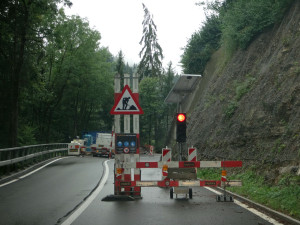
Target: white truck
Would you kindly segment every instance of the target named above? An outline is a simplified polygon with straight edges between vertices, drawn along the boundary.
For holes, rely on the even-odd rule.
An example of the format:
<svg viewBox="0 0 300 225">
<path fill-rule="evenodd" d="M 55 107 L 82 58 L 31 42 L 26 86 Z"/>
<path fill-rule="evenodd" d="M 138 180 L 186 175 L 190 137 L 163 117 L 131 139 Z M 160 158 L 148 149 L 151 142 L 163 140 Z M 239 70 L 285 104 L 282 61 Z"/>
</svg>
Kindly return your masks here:
<svg viewBox="0 0 300 225">
<path fill-rule="evenodd" d="M 103 156 L 110 157 L 114 157 L 115 151 L 115 137 L 114 133 L 97 133 L 96 140 L 96 144 L 91 145 L 93 158 L 94 157 L 96 156 L 105 157 Z"/>
<path fill-rule="evenodd" d="M 75 139 L 68 144 L 68 155 L 77 156 L 83 154 L 84 154 L 84 140 L 82 139 Z"/>
</svg>

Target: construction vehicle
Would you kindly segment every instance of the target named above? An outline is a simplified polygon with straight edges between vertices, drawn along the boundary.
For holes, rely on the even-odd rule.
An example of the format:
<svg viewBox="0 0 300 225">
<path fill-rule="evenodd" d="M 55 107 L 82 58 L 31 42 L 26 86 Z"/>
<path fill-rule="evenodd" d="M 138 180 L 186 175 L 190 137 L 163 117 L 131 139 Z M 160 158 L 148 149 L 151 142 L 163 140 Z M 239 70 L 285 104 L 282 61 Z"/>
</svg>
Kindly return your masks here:
<svg viewBox="0 0 300 225">
<path fill-rule="evenodd" d="M 87 154 L 91 153 L 92 149 L 91 148 L 93 141 L 93 136 L 89 134 L 84 134 L 82 138 L 83 138 L 84 141 L 83 148 L 85 148 L 86 153 L 89 153 Z"/>
<path fill-rule="evenodd" d="M 75 139 L 68 144 L 68 155 L 75 156 L 84 155 L 85 153 L 84 140 L 82 139 Z"/>
<path fill-rule="evenodd" d="M 96 144 L 94 144 L 91 146 L 92 150 L 92 153 L 93 157 L 99 156 L 100 157 L 106 157 L 111 158 L 109 157 L 114 157 L 115 151 L 115 144 L 114 137 L 115 137 L 114 133 L 97 133 Z"/>
</svg>

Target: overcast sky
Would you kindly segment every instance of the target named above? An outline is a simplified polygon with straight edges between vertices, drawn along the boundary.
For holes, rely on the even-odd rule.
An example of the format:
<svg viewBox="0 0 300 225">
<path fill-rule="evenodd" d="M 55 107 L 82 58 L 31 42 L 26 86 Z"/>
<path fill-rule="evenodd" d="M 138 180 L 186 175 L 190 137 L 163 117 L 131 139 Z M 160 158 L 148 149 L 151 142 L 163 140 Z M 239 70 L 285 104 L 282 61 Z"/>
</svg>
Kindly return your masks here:
<svg viewBox="0 0 300 225">
<path fill-rule="evenodd" d="M 203 8 L 194 4 L 201 0 L 72 0 L 73 4 L 71 8 L 65 10 L 67 15 L 79 15 L 80 17 L 87 18 L 91 27 L 99 31 L 101 35 L 101 46 L 106 46 L 115 57 L 121 49 L 125 57 L 125 62 L 138 64 L 140 60 L 139 53 L 143 46 L 138 44 L 142 37 L 142 24 L 144 13 L 142 5 L 143 2 L 153 16 L 153 20 L 157 27 L 157 34 L 158 42 L 162 47 L 164 56 L 163 65 L 165 69 L 169 61 L 172 61 L 173 65 L 178 73 L 181 73 L 180 60 L 180 56 L 183 52 L 182 48 L 186 45 L 188 40 L 195 31 L 199 29 L 205 19 Z"/>
</svg>

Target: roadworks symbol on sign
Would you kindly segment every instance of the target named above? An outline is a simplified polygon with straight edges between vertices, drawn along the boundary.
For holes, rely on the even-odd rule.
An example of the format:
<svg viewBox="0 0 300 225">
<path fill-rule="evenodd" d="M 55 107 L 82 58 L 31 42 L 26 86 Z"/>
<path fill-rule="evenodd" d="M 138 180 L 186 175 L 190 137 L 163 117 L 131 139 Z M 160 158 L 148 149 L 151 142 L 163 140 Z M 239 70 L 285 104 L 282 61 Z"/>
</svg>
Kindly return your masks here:
<svg viewBox="0 0 300 225">
<path fill-rule="evenodd" d="M 119 97 L 115 102 L 115 104 L 111 110 L 110 113 L 113 114 L 142 114 L 144 113 L 138 102 L 134 96 L 131 90 L 128 85 L 126 85 L 123 90 Z"/>
</svg>

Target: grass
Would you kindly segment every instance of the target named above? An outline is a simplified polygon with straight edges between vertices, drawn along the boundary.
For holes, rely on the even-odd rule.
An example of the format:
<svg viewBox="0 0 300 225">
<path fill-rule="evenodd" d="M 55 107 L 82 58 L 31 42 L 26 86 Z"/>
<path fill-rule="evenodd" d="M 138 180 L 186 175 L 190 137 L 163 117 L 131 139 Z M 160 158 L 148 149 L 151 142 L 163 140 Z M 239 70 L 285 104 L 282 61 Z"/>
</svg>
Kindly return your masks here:
<svg viewBox="0 0 300 225">
<path fill-rule="evenodd" d="M 227 175 L 227 179 L 236 180 L 241 180 L 244 186 L 240 187 L 233 187 L 227 188 L 228 190 L 238 194 L 246 197 L 256 202 L 267 206 L 275 210 L 280 211 L 291 216 L 295 218 L 300 219 L 300 177 L 295 175 L 285 175 L 280 177 L 277 183 L 271 186 L 266 184 L 262 175 L 258 175 L 254 170 L 249 169 L 239 174 L 230 176 L 230 174 Z M 221 174 L 221 169 L 198 169 L 198 177 L 202 179 L 220 180 Z"/>
</svg>

